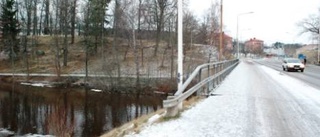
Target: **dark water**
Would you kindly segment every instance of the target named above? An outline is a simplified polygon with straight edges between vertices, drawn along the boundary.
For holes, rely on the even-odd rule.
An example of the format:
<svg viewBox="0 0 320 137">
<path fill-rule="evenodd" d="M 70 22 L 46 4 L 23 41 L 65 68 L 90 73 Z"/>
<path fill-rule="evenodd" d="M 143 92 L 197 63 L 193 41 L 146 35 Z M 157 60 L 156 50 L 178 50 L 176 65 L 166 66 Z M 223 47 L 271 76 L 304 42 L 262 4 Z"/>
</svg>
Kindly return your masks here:
<svg viewBox="0 0 320 137">
<path fill-rule="evenodd" d="M 15 132 L 18 135 L 23 135 L 28 133 L 39 134 L 48 134 L 62 136 L 73 133 L 73 136 L 91 136 L 98 136 L 133 119 L 145 114 L 155 111 L 160 108 L 164 97 L 156 96 L 128 95 L 110 94 L 87 91 L 83 89 L 68 89 L 46 88 L 23 86 L 5 86 L 0 83 L 0 128 L 5 128 Z"/>
</svg>

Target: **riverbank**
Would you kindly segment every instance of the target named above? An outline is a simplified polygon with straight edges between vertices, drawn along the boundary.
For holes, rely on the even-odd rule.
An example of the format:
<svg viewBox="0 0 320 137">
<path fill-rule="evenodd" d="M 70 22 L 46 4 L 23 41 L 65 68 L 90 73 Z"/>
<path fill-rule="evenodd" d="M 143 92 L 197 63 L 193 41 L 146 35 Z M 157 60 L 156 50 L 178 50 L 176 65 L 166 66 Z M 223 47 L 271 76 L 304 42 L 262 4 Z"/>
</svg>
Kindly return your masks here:
<svg viewBox="0 0 320 137">
<path fill-rule="evenodd" d="M 173 93 L 177 87 L 174 83 L 171 78 L 156 78 L 140 77 L 140 87 L 136 87 L 135 83 L 138 79 L 134 77 L 126 77 L 118 78 L 100 75 L 91 75 L 88 78 L 88 82 L 86 82 L 83 74 L 69 74 L 61 75 L 61 78 L 59 79 L 53 74 L 32 74 L 28 77 L 24 74 L 16 74 L 13 76 L 9 76 L 13 74 L 6 73 L 0 73 L 0 78 L 0 82 L 10 85 L 14 83 L 29 86 L 43 87 L 54 88 L 88 88 L 89 90 L 103 92 L 114 93 L 133 94 L 150 95 L 157 94 L 161 94 L 165 95 Z M 115 81 L 121 82 L 121 84 L 111 85 L 115 83 Z M 6 74 L 2 76 L 1 74 Z"/>
</svg>

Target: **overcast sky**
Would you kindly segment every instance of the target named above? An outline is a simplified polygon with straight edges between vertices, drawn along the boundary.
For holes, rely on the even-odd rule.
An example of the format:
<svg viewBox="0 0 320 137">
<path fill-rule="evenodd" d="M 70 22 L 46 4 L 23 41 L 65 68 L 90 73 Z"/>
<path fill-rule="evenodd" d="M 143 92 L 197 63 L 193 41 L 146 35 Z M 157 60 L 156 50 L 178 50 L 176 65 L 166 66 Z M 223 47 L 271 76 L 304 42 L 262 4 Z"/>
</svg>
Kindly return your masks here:
<svg viewBox="0 0 320 137">
<path fill-rule="evenodd" d="M 270 44 L 277 41 L 287 43 L 315 43 L 316 41 L 312 39 L 309 35 L 299 35 L 302 29 L 297 26 L 298 22 L 308 17 L 313 14 L 318 14 L 320 6 L 320 0 L 223 0 L 223 15 L 224 29 L 225 33 L 231 36 L 236 39 L 237 23 L 237 16 L 242 13 L 255 12 L 252 14 L 248 14 L 239 16 L 239 36 L 240 42 L 254 37 L 262 40 L 266 42 L 264 43 Z M 200 18 L 203 14 L 207 8 L 211 5 L 209 4 L 217 0 L 189 0 L 189 8 Z"/>
</svg>

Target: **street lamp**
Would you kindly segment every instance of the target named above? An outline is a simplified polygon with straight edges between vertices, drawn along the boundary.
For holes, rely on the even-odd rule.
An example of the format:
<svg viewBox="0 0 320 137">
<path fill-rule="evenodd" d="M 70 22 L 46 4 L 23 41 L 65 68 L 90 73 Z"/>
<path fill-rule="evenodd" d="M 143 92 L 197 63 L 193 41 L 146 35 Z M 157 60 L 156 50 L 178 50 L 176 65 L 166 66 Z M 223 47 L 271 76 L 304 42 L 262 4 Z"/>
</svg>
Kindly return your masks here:
<svg viewBox="0 0 320 137">
<path fill-rule="evenodd" d="M 249 14 L 255 13 L 253 12 L 245 12 L 247 13 L 242 13 L 237 15 L 237 58 L 239 59 L 240 58 L 239 47 L 239 37 L 238 39 L 239 33 L 239 16 Z"/>
</svg>

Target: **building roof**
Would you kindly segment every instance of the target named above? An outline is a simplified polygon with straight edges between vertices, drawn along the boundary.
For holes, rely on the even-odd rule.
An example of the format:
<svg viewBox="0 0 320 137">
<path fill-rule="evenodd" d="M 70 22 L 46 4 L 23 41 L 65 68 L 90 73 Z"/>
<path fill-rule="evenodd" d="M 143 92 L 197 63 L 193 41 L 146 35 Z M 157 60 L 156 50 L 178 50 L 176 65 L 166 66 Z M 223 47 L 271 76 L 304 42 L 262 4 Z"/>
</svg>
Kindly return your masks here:
<svg viewBox="0 0 320 137">
<path fill-rule="evenodd" d="M 259 42 L 263 42 L 265 41 L 254 38 L 249 38 L 251 39 L 245 42 L 249 42 L 254 41 Z"/>
</svg>

